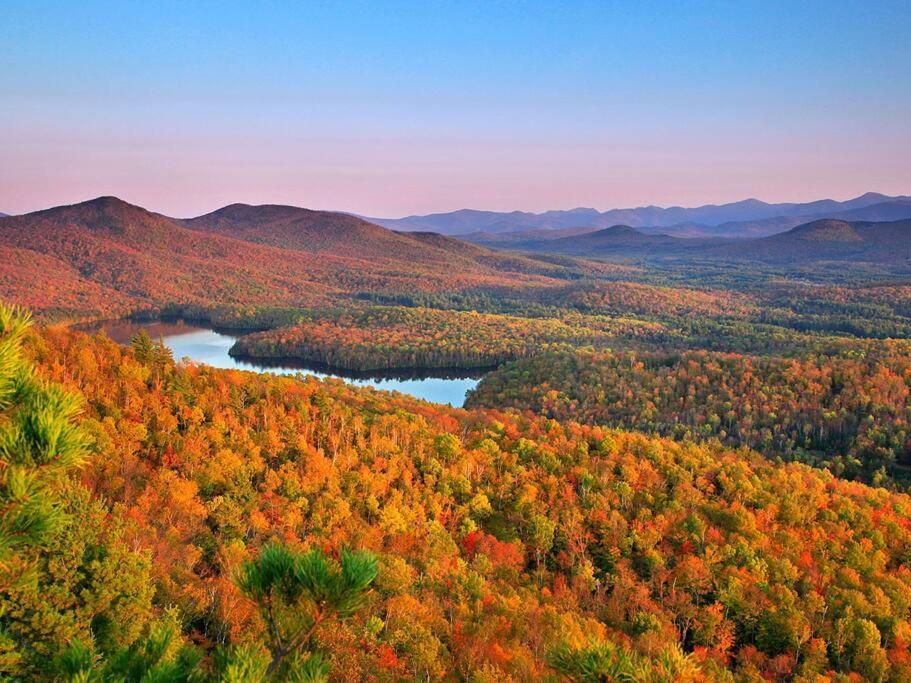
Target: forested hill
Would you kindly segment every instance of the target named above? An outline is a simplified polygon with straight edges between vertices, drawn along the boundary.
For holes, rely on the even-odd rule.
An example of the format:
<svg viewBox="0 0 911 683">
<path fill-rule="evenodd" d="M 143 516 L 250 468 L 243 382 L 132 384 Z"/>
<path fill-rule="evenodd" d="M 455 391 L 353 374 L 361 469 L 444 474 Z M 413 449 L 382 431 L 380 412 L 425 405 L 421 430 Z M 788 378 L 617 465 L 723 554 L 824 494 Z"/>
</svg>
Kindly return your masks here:
<svg viewBox="0 0 911 683">
<path fill-rule="evenodd" d="M 315 211 L 289 206 L 270 205 L 256 206 L 232 204 L 214 212 L 183 221 L 185 225 L 191 228 L 288 249 L 318 253 L 343 254 L 374 259 L 408 259 L 418 262 L 452 260 L 461 261 L 467 253 L 462 243 L 446 237 L 431 246 L 418 235 L 400 234 L 348 214 L 324 211 Z"/>
<path fill-rule="evenodd" d="M 468 399 L 467 406 L 512 408 L 550 417 L 661 434 L 683 440 L 719 440 L 732 447 L 748 446 L 772 458 L 802 461 L 830 468 L 836 475 L 905 488 L 911 483 L 911 399 L 909 389 L 911 358 L 906 344 L 886 342 L 840 355 L 808 353 L 798 358 L 764 357 L 707 351 L 663 352 L 563 351 L 543 354 L 507 365 L 486 376 Z"/>
<path fill-rule="evenodd" d="M 712 244 L 708 240 L 678 238 L 663 234 L 648 234 L 625 225 L 616 225 L 596 232 L 562 237 L 548 242 L 544 249 L 568 254 L 587 255 L 625 254 L 629 255 L 662 253 L 660 252 L 678 253 Z"/>
<path fill-rule="evenodd" d="M 569 680 L 713 681 L 834 678 L 901 681 L 911 677 L 911 570 L 911 499 L 800 465 L 778 465 L 746 450 L 688 444 L 541 417 L 449 409 L 395 395 L 333 383 L 174 364 L 165 350 L 139 336 L 130 349 L 56 327 L 24 336 L 20 317 L 0 308 L 1 488 L 7 512 L 0 520 L 2 675 L 20 680 L 284 680 L 294 670 L 332 679 L 521 681 L 563 677 Z M 31 481 L 28 498 L 21 497 L 20 481 Z"/>
<path fill-rule="evenodd" d="M 709 255 L 751 259 L 760 259 L 780 263 L 804 262 L 826 260 L 886 262 L 907 262 L 911 257 L 911 220 L 876 222 L 851 222 L 840 220 L 826 219 L 803 224 L 783 233 L 765 238 L 733 243 L 712 249 Z"/>
<path fill-rule="evenodd" d="M 538 285 L 578 275 L 581 266 L 493 252 L 444 238 L 434 240 L 422 235 L 402 235 L 346 215 L 281 207 L 246 207 L 238 204 L 195 220 L 179 221 L 110 197 L 102 197 L 88 202 L 0 219 L 0 293 L 50 318 L 90 314 L 111 316 L 168 303 L 186 304 L 315 306 L 353 295 L 414 293 Z"/>
</svg>

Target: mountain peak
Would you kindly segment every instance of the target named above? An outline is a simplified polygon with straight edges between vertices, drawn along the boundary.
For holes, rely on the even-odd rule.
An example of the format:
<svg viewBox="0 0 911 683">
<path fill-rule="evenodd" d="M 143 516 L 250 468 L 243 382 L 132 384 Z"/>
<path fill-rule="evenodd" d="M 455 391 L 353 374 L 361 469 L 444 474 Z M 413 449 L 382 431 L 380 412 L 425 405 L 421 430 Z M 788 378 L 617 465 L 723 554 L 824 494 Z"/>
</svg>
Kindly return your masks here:
<svg viewBox="0 0 911 683">
<path fill-rule="evenodd" d="M 213 221 L 231 223 L 255 221 L 260 222 L 272 221 L 282 218 L 289 219 L 314 213 L 308 209 L 286 205 L 270 204 L 254 205 L 243 203 L 232 203 L 213 211 L 187 220 L 188 223 L 205 223 Z"/>
<path fill-rule="evenodd" d="M 822 219 L 798 226 L 783 234 L 806 241 L 823 242 L 855 242 L 863 239 L 851 223 L 842 220 Z"/>
<path fill-rule="evenodd" d="M 857 201 L 861 200 L 870 201 L 886 201 L 892 198 L 881 193 L 875 192 L 870 191 L 863 194 L 850 201 Z"/>
<path fill-rule="evenodd" d="M 132 204 L 114 196 L 101 196 L 93 199 L 70 205 L 65 205 L 34 212 L 37 216 L 53 216 L 75 222 L 80 222 L 93 229 L 108 229 L 123 230 L 135 228 L 141 224 L 155 223 L 165 218 L 142 207 Z"/>
<path fill-rule="evenodd" d="M 641 235 L 645 234 L 628 225 L 622 224 L 617 224 L 604 229 L 598 232 L 598 234 L 607 235 L 616 235 L 614 236 L 625 235 L 629 236 L 636 235 Z"/>
<path fill-rule="evenodd" d="M 136 209 L 146 211 L 141 207 L 137 206 L 123 200 L 115 196 L 109 195 L 105 195 L 69 206 L 76 207 L 82 207 L 103 210 L 115 210 Z"/>
</svg>

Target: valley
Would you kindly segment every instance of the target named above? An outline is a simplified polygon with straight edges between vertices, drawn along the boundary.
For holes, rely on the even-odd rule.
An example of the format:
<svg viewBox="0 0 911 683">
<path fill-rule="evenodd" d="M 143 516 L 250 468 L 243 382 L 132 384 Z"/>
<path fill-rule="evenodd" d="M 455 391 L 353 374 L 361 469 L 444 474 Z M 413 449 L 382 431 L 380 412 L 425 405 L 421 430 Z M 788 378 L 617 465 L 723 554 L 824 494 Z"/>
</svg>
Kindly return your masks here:
<svg viewBox="0 0 911 683">
<path fill-rule="evenodd" d="M 221 369 L 234 369 L 283 375 L 305 375 L 325 379 L 340 379 L 354 386 L 404 393 L 426 401 L 459 407 L 463 404 L 467 392 L 475 387 L 482 374 L 480 369 L 476 372 L 454 369 L 447 371 L 443 368 L 402 371 L 377 370 L 362 372 L 347 371 L 339 367 L 305 363 L 292 358 L 270 360 L 262 357 L 246 360 L 233 351 L 239 338 L 229 331 L 222 331 L 179 320 L 164 322 L 139 322 L 130 320 L 102 321 L 78 326 L 78 330 L 92 334 L 102 332 L 113 341 L 127 345 L 139 334 L 145 333 L 151 341 L 160 342 L 178 361 L 183 359 Z"/>
<path fill-rule="evenodd" d="M 0 616 L 16 657 L 6 667 L 21 677 L 55 679 L 70 671 L 111 676 L 122 666 L 173 673 L 174 680 L 282 679 L 305 665 L 352 680 L 587 680 L 587 666 L 625 680 L 722 681 L 836 675 L 899 680 L 910 674 L 911 606 L 907 567 L 911 478 L 911 226 L 907 220 L 873 222 L 815 219 L 763 237 L 676 236 L 624 226 L 487 233 L 481 245 L 427 232 L 397 232 L 347 214 L 236 203 L 196 218 L 175 219 L 107 197 L 0 220 L 0 297 L 31 309 L 37 324 L 28 329 L 22 309 L 0 307 L 0 433 L 34 482 L 34 498 L 90 525 L 75 527 L 64 520 L 40 542 L 10 541 L 24 564 L 7 564 Z M 283 605 L 273 632 L 266 625 L 285 589 L 256 587 L 270 571 L 288 581 L 312 565 L 321 581 L 350 580 L 354 609 L 319 598 L 320 584 Z M 281 637 L 300 618 L 313 633 L 285 654 Z M 85 586 L 53 573 L 54 566 L 75 567 Z M 6 496 L 29 514 L 6 478 Z M 145 656 L 163 638 L 174 645 Z M 44 480 L 52 465 L 66 473 Z"/>
<path fill-rule="evenodd" d="M 908 683 L 911 678 L 911 6 L 909 0 L 798 2 L 264 2 L 1 1 L 0 15 L 0 683 Z"/>
</svg>

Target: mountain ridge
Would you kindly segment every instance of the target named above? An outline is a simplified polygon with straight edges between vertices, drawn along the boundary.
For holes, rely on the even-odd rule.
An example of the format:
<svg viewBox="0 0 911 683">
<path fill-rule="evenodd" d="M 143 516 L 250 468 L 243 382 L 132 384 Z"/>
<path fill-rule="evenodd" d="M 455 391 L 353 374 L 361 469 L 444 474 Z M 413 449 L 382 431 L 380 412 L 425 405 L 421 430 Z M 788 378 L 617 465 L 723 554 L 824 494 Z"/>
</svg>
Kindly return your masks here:
<svg viewBox="0 0 911 683">
<path fill-rule="evenodd" d="M 664 233 L 652 233 L 624 225 L 548 239 L 539 232 L 531 233 L 527 239 L 497 240 L 498 234 L 488 238 L 473 236 L 479 243 L 507 250 L 551 253 L 590 258 L 614 256 L 629 257 L 689 257 L 743 260 L 752 259 L 783 263 L 809 262 L 825 260 L 858 261 L 895 264 L 911 259 L 911 218 L 892 221 L 848 221 L 837 219 L 814 219 L 775 235 L 753 238 L 681 237 Z"/>
<path fill-rule="evenodd" d="M 442 236 L 401 234 L 343 214 L 273 206 L 262 208 L 233 205 L 190 221 L 165 216 L 109 196 L 0 219 L 0 282 L 4 294 L 42 313 L 53 304 L 54 314 L 90 309 L 96 314 L 119 316 L 133 310 L 175 303 L 198 306 L 216 301 L 223 305 L 321 306 L 366 293 L 396 295 L 549 282 L 568 275 L 573 269 L 544 258 L 497 252 Z M 48 273 L 61 273 L 59 280 L 48 279 Z M 344 226 L 341 236 L 333 235 L 339 225 Z"/>
<path fill-rule="evenodd" d="M 904 262 L 911 259 L 911 219 L 879 222 L 861 221 L 847 221 L 836 219 L 819 219 L 802 224 L 782 233 L 756 239 L 736 241 L 707 250 L 708 255 L 752 259 L 783 263 L 833 260 L 842 261 L 889 263 Z"/>
<path fill-rule="evenodd" d="M 809 221 L 827 218 L 853 221 L 871 221 L 878 222 L 911 218 L 911 198 L 900 198 L 856 208 L 837 211 L 828 211 L 807 215 L 786 215 L 752 221 L 743 221 L 723 223 L 716 226 L 704 226 L 696 224 L 682 224 L 660 228 L 659 229 L 678 236 L 731 237 L 761 237 L 780 233 Z"/>
<path fill-rule="evenodd" d="M 554 210 L 537 213 L 517 211 L 503 212 L 463 209 L 450 212 L 408 216 L 400 218 L 364 218 L 374 223 L 397 230 L 427 230 L 453 235 L 462 235 L 478 232 L 496 233 L 542 229 L 548 230 L 583 227 L 604 228 L 619 224 L 625 224 L 635 227 L 661 228 L 687 224 L 696 224 L 709 227 L 730 223 L 767 220 L 783 216 L 799 217 L 860 209 L 877 204 L 899 200 L 911 200 L 907 195 L 890 196 L 874 192 L 869 192 L 844 201 L 824 199 L 801 203 L 769 203 L 753 198 L 725 204 L 709 204 L 688 208 L 679 206 L 661 207 L 653 205 L 630 208 L 611 209 L 601 212 L 584 206 L 568 210 Z"/>
</svg>

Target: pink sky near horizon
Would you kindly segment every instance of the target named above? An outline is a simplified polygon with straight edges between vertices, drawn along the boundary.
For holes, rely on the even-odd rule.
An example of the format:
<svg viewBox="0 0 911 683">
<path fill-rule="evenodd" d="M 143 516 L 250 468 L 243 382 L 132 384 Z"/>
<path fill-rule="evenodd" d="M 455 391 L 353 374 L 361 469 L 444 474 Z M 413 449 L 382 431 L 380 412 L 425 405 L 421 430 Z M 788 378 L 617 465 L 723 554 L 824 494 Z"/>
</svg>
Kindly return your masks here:
<svg viewBox="0 0 911 683">
<path fill-rule="evenodd" d="M 198 215 L 231 203 L 281 203 L 385 218 L 469 208 L 505 211 L 707 204 L 755 198 L 770 202 L 845 199 L 864 193 L 911 194 L 911 7 L 907 0 L 775 2 L 634 3 L 573 0 L 557 3 L 455 3 L 369 2 L 236 4 L 201 0 L 197 2 L 124 3 L 113 0 L 8 0 L 0 5 L 0 212 L 19 213 L 110 195 L 174 217 Z"/>
<path fill-rule="evenodd" d="M 890 150 L 853 150 L 848 147 L 836 156 L 815 154 L 812 145 L 788 145 L 789 149 L 724 141 L 715 149 L 662 143 L 660 153 L 643 141 L 637 143 L 553 144 L 537 146 L 529 142 L 441 140 L 419 146 L 413 141 L 312 140 L 282 145 L 281 140 L 261 141 L 168 138 L 109 142 L 88 136 L 67 145 L 34 140 L 9 148 L 0 175 L 0 212 L 21 213 L 84 200 L 111 194 L 154 211 L 181 217 L 197 215 L 234 202 L 291 204 L 310 208 L 348 211 L 375 217 L 394 217 L 471 208 L 504 211 L 541 211 L 586 206 L 602 210 L 655 204 L 691 206 L 734 201 L 752 197 L 771 202 L 808 201 L 823 198 L 847 199 L 869 191 L 896 194 L 911 194 L 911 165 L 900 159 L 890 164 Z"/>
</svg>

